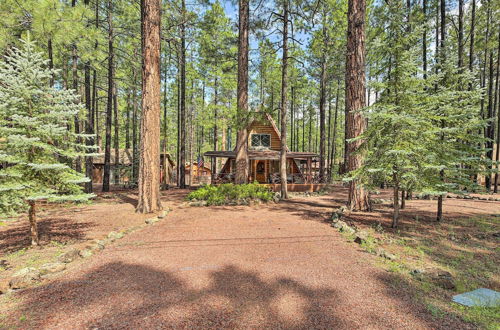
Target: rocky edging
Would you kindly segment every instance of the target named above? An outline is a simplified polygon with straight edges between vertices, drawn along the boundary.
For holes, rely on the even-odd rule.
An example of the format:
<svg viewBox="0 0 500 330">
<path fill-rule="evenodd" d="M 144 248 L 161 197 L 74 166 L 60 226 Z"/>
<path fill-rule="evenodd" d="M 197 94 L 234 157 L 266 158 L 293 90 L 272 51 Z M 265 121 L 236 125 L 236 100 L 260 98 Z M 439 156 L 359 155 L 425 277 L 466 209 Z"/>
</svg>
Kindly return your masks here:
<svg viewBox="0 0 500 330">
<path fill-rule="evenodd" d="M 343 206 L 333 212 L 331 219 L 331 226 L 335 228 L 340 232 L 345 234 L 353 238 L 353 241 L 363 247 L 368 252 L 376 255 L 389 261 L 395 261 L 399 258 L 397 256 L 387 251 L 381 247 L 367 247 L 369 242 L 377 242 L 378 238 L 371 237 L 369 233 L 350 225 L 346 221 L 342 221 L 342 217 L 351 213 Z M 437 286 L 447 290 L 454 290 L 455 288 L 454 278 L 450 272 L 434 267 L 429 267 L 422 269 L 408 269 L 409 273 L 416 279 L 420 281 L 427 281 L 432 283 Z"/>
<path fill-rule="evenodd" d="M 126 235 L 153 224 L 165 218 L 171 210 L 167 208 L 158 215 L 154 217 L 146 219 L 144 225 L 136 226 L 120 231 L 113 231 L 109 233 L 105 239 L 97 239 L 90 242 L 82 249 L 78 249 L 74 248 L 65 252 L 57 257 L 56 261 L 44 264 L 38 268 L 28 267 L 22 269 L 13 274 L 10 280 L 0 286 L 0 294 L 11 292 L 15 290 L 22 289 L 38 284 L 43 280 L 54 274 L 62 272 L 66 269 L 68 264 L 81 259 L 85 259 L 105 249 L 106 246 L 117 240 L 122 238 Z"/>
</svg>

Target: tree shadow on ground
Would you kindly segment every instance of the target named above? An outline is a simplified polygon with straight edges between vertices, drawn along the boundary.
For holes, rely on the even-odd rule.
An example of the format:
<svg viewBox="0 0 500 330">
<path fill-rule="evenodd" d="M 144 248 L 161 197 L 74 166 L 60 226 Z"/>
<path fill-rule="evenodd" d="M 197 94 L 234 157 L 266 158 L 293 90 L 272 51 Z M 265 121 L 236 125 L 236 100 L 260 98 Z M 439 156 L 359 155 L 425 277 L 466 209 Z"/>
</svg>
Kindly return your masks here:
<svg viewBox="0 0 500 330">
<path fill-rule="evenodd" d="M 79 222 L 66 218 L 49 218 L 38 221 L 38 227 L 40 242 L 43 245 L 55 241 L 62 243 L 72 240 L 80 240 L 84 239 L 86 230 L 96 225 L 89 222 Z M 28 221 L 25 222 L 7 229 L 0 231 L 0 253 L 10 253 L 31 246 L 30 229 Z"/>
<path fill-rule="evenodd" d="M 331 327 L 339 326 L 354 327 L 348 320 L 340 319 L 330 310 L 326 309 L 324 302 L 333 298 L 342 303 L 333 290 L 308 287 L 288 278 L 265 280 L 256 273 L 242 270 L 234 266 L 227 266 L 211 271 L 207 284 L 197 288 L 188 286 L 180 277 L 171 272 L 165 272 L 146 266 L 118 262 L 105 265 L 75 280 L 54 282 L 50 284 L 26 290 L 21 294 L 25 301 L 13 321 L 20 315 L 26 315 L 30 321 L 30 327 L 43 327 L 46 319 L 62 321 L 58 326 L 68 326 L 91 328 L 156 328 L 165 326 L 177 328 L 220 328 L 249 327 L 272 328 L 280 327 L 291 328 Z"/>
<path fill-rule="evenodd" d="M 330 288 L 308 286 L 290 278 L 284 277 L 272 279 L 262 277 L 257 272 L 243 270 L 230 264 L 210 271 L 207 278 L 201 277 L 190 286 L 183 279 L 196 275 L 191 271 L 166 272 L 147 266 L 113 261 L 72 280 L 60 280 L 21 292 L 22 304 L 6 321 L 18 325 L 20 317 L 27 320 L 23 326 L 33 328 L 45 327 L 74 328 L 163 328 L 290 328 L 297 329 L 320 328 L 357 328 L 361 325 L 376 324 L 394 324 L 395 320 L 386 320 L 384 313 L 377 314 L 372 311 L 356 311 L 356 316 L 350 315 L 349 308 L 345 303 L 342 294 Z M 421 317 L 422 323 L 431 326 L 427 315 L 423 315 L 421 308 L 409 309 L 408 302 L 392 293 L 401 303 L 401 308 Z M 360 312 L 364 320 L 358 320 Z"/>
</svg>

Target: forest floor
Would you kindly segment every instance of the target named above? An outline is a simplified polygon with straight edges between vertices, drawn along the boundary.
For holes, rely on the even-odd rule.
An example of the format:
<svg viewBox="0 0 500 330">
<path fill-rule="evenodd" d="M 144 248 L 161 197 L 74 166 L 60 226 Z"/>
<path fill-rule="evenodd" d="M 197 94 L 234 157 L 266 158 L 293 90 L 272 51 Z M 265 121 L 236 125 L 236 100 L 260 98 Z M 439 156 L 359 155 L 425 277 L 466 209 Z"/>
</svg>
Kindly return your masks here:
<svg viewBox="0 0 500 330">
<path fill-rule="evenodd" d="M 0 328 L 106 328 L 135 327 L 288 328 L 495 328 L 499 321 L 499 309 L 465 309 L 449 301 L 454 294 L 482 287 L 500 290 L 499 266 L 500 201 L 445 199 L 445 222 L 434 222 L 435 200 L 410 200 L 402 214 L 400 229 L 390 229 L 391 210 L 388 191 L 374 197 L 382 200 L 371 213 L 352 213 L 343 220 L 371 234 L 369 239 L 360 246 L 330 226 L 330 218 L 333 208 L 344 204 L 347 194 L 343 187 L 335 187 L 327 195 L 297 196 L 285 202 L 248 206 L 190 207 L 183 201 L 187 192 L 175 189 L 163 193 L 163 205 L 174 209 L 161 221 L 145 227 L 144 220 L 151 216 L 134 214 L 136 194 L 129 191 L 118 191 L 101 195 L 90 205 L 46 207 L 39 213 L 42 248 L 29 248 L 27 217 L 0 225 L 0 283 L 5 283 L 14 272 L 24 267 L 36 267 L 53 260 L 69 249 L 85 247 L 89 242 L 106 237 L 110 231 L 127 232 L 125 237 L 112 243 L 98 254 L 70 263 L 66 271 L 50 276 L 35 286 L 0 295 Z M 447 290 L 411 274 L 414 270 L 435 267 L 450 272 L 456 288 Z M 379 246 L 397 256 L 396 260 L 387 260 L 371 253 Z"/>
</svg>

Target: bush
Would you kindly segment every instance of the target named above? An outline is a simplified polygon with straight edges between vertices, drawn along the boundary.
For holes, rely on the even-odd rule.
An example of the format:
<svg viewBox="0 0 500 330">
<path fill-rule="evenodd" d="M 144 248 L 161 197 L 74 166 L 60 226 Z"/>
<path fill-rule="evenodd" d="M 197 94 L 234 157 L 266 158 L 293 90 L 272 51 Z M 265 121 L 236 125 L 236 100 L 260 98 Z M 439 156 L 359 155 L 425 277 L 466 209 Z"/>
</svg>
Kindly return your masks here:
<svg viewBox="0 0 500 330">
<path fill-rule="evenodd" d="M 187 197 L 188 200 L 202 200 L 207 202 L 207 205 L 221 205 L 230 204 L 241 201 L 258 200 L 266 202 L 272 200 L 273 194 L 271 190 L 266 186 L 261 185 L 257 183 L 245 184 L 234 184 L 231 183 L 227 184 L 223 184 L 215 186 L 213 185 L 205 185 L 190 193 Z"/>
</svg>

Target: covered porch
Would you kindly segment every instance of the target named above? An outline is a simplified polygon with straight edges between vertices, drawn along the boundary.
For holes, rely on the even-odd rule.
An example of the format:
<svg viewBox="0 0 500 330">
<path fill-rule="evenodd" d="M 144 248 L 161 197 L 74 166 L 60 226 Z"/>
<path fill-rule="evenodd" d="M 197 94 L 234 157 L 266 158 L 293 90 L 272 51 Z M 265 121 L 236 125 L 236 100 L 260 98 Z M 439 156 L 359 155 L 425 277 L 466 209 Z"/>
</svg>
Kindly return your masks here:
<svg viewBox="0 0 500 330">
<path fill-rule="evenodd" d="M 281 183 L 281 178 L 279 172 L 279 162 L 280 152 L 273 150 L 248 150 L 249 162 L 249 182 L 258 182 L 262 184 L 268 184 L 272 185 Z M 290 184 L 306 184 L 319 183 L 317 179 L 317 173 L 315 173 L 313 164 L 318 156 L 317 154 L 308 152 L 287 152 L 287 182 Z M 234 182 L 235 174 L 235 161 L 236 155 L 235 151 L 210 151 L 205 153 L 205 156 L 211 157 L 213 162 L 217 158 L 226 158 L 227 160 L 220 172 L 212 175 L 212 183 L 214 184 Z"/>
</svg>

